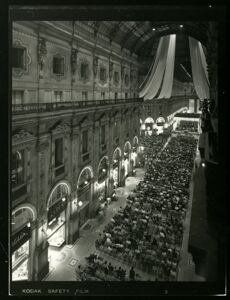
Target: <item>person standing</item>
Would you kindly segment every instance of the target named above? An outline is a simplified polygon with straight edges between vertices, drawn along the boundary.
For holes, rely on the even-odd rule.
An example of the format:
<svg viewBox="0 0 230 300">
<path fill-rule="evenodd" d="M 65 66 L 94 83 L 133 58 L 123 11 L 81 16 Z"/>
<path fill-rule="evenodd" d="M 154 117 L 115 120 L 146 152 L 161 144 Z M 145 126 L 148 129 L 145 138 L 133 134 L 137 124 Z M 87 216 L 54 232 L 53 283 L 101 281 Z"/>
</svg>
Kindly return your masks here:
<svg viewBox="0 0 230 300">
<path fill-rule="evenodd" d="M 130 270 L 129 277 L 131 281 L 132 279 L 132 282 L 135 278 L 135 272 L 133 266 L 132 266 Z"/>
</svg>

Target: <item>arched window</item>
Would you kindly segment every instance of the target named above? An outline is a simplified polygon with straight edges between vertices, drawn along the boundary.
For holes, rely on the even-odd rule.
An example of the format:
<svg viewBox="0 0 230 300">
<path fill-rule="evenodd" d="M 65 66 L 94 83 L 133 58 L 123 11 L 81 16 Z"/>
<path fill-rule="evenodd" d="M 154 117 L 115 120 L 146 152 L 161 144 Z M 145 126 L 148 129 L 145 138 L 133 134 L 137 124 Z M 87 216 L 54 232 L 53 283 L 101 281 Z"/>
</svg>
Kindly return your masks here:
<svg viewBox="0 0 230 300">
<path fill-rule="evenodd" d="M 11 174 L 11 179 L 12 185 L 13 187 L 21 184 L 24 183 L 24 172 L 25 174 L 24 165 L 24 150 L 19 150 L 21 151 L 15 151 L 12 153 L 12 157 Z"/>
<path fill-rule="evenodd" d="M 69 190 L 67 184 L 63 183 L 60 183 L 60 184 L 56 186 L 54 190 L 52 192 L 48 202 L 48 207 L 54 206 L 53 205 L 61 200 L 64 201 L 66 201 L 66 198 L 69 193 Z"/>
<path fill-rule="evenodd" d="M 100 161 L 98 171 L 98 182 L 100 182 L 104 181 L 107 176 L 108 172 L 108 159 L 109 158 L 105 157 Z"/>
<path fill-rule="evenodd" d="M 138 138 L 136 135 L 133 140 L 133 151 L 136 151 L 138 146 Z"/>
<path fill-rule="evenodd" d="M 113 168 L 117 167 L 118 165 L 119 160 L 121 156 L 121 152 L 120 148 L 118 148 L 114 151 L 113 158 Z"/>
<path fill-rule="evenodd" d="M 124 148 L 124 159 L 128 159 L 130 154 L 131 146 L 130 142 L 126 142 Z"/>
<path fill-rule="evenodd" d="M 21 207 L 13 212 L 12 215 L 11 221 L 12 227 L 12 232 L 13 232 L 27 224 L 28 224 L 34 220 L 34 214 L 30 208 L 25 207 Z"/>
<path fill-rule="evenodd" d="M 89 188 L 91 179 L 91 173 L 89 169 L 90 168 L 85 168 L 82 173 L 81 173 L 79 178 L 78 181 L 78 194 L 82 193 L 84 191 Z"/>
<path fill-rule="evenodd" d="M 157 126 L 163 126 L 165 122 L 165 119 L 162 117 L 160 117 L 156 120 Z"/>
</svg>

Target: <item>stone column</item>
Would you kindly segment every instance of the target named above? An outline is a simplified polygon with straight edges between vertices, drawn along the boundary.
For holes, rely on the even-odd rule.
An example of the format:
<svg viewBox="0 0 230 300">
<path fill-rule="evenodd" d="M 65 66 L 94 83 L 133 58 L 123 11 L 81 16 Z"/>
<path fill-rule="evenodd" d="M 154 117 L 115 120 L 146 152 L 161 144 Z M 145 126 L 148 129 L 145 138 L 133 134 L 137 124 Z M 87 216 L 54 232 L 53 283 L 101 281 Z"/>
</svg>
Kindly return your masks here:
<svg viewBox="0 0 230 300">
<path fill-rule="evenodd" d="M 39 141 L 37 146 L 38 164 L 38 189 L 37 202 L 39 205 L 37 209 L 38 215 L 36 222 L 36 245 L 34 259 L 35 265 L 34 272 L 34 279 L 39 281 L 49 272 L 48 251 L 48 245 L 46 231 L 47 213 L 46 202 L 47 192 L 46 194 L 47 182 L 47 151 L 49 144 L 47 140 L 44 141 Z"/>
</svg>

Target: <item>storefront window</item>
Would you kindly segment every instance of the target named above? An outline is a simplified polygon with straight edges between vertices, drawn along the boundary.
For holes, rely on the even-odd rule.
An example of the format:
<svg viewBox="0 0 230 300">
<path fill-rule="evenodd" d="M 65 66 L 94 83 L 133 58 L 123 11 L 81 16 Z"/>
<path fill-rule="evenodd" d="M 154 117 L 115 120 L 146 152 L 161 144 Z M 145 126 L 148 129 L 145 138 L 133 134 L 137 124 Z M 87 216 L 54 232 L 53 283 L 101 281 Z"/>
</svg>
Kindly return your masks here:
<svg viewBox="0 0 230 300">
<path fill-rule="evenodd" d="M 21 260 L 21 262 L 17 267 L 13 268 L 12 273 L 12 281 L 17 281 L 28 280 L 28 258 L 24 258 L 26 259 Z M 12 265 L 13 263 L 13 256 L 12 258 Z"/>
<path fill-rule="evenodd" d="M 107 176 L 108 171 L 108 167 L 107 160 L 105 157 L 101 162 L 99 166 L 98 177 L 98 181 L 100 182 L 104 181 Z"/>
<path fill-rule="evenodd" d="M 83 191 L 84 189 L 84 191 L 89 188 L 90 181 L 91 175 L 89 169 L 85 169 L 80 176 L 78 184 L 78 193 L 82 193 Z"/>
<path fill-rule="evenodd" d="M 13 249 L 17 248 L 15 251 L 14 249 L 11 257 L 12 257 L 12 281 L 28 280 L 28 268 L 29 248 L 29 235 L 28 238 L 24 243 L 20 244 L 19 243 L 19 247 L 15 246 L 15 241 L 20 242 L 20 237 L 24 235 L 21 234 L 22 231 L 25 235 L 24 226 L 19 232 L 17 236 L 16 234 L 16 239 L 13 238 L 14 244 L 12 241 L 12 247 L 14 247 Z"/>
<path fill-rule="evenodd" d="M 59 184 L 53 192 L 49 201 L 48 218 L 47 231 L 48 241 L 50 245 L 50 246 L 57 247 L 61 247 L 65 242 L 65 223 L 66 219 L 65 214 L 67 203 L 68 188 L 66 184 L 62 183 L 64 184 Z"/>
<path fill-rule="evenodd" d="M 64 227 L 65 221 L 65 212 L 63 211 L 60 215 L 56 217 L 48 223 L 47 234 L 49 238 L 48 239 L 49 245 L 56 247 L 60 247 L 64 244 L 65 240 L 65 225 Z"/>
</svg>

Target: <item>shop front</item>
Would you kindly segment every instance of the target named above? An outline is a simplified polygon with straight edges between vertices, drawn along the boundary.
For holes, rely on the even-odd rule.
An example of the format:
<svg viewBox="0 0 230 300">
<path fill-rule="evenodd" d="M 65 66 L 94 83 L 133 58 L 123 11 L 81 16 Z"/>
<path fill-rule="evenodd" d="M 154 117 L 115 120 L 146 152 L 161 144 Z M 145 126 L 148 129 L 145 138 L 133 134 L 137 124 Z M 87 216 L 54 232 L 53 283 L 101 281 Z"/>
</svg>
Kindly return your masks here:
<svg viewBox="0 0 230 300">
<path fill-rule="evenodd" d="M 107 202 L 107 196 L 108 174 L 109 170 L 108 161 L 108 157 L 106 156 L 107 157 L 103 157 L 99 163 L 98 170 L 98 177 L 97 190 L 96 197 L 99 205 L 99 209 L 102 208 L 104 208 Z"/>
<path fill-rule="evenodd" d="M 144 129 L 145 131 L 145 135 L 152 135 L 153 131 L 153 128 L 154 122 L 153 118 L 149 117 L 147 118 L 146 118 L 144 123 L 145 125 Z"/>
<path fill-rule="evenodd" d="M 159 117 L 156 121 L 156 126 L 155 128 L 157 129 L 157 133 L 158 135 L 163 133 L 164 131 L 165 119 L 163 117 Z"/>
<path fill-rule="evenodd" d="M 66 213 L 65 213 L 67 201 L 65 200 L 60 200 L 60 201 L 56 203 L 51 207 L 49 208 L 48 215 L 47 233 L 49 245 L 53 247 L 60 248 L 65 243 L 66 239 L 65 231 L 66 227 Z"/>
<path fill-rule="evenodd" d="M 88 189 L 83 191 L 83 193 L 79 194 L 78 195 L 78 200 L 79 218 L 79 228 L 83 227 L 88 220 L 89 220 L 90 216 L 89 206 L 91 197 L 90 191 L 89 187 Z"/>
<path fill-rule="evenodd" d="M 124 157 L 123 161 L 124 173 L 125 179 L 131 172 L 132 174 L 131 166 L 131 162 L 130 164 L 131 158 L 131 146 L 130 142 L 126 142 L 124 148 Z"/>
<path fill-rule="evenodd" d="M 30 223 L 28 223 L 20 230 L 12 236 L 12 240 L 11 244 L 12 248 L 12 281 L 28 281 L 29 279 L 29 266 L 30 244 L 31 232 Z"/>
<path fill-rule="evenodd" d="M 112 164 L 113 168 L 112 171 L 113 185 L 115 188 L 119 187 L 120 183 L 120 163 L 121 155 L 121 151 L 118 147 L 114 152 L 113 157 L 113 166 Z"/>
<path fill-rule="evenodd" d="M 132 152 L 131 155 L 131 159 L 133 162 L 133 167 L 136 168 L 138 166 L 139 162 L 138 158 L 139 150 L 138 141 L 138 137 L 134 137 L 133 142 Z"/>
<path fill-rule="evenodd" d="M 91 166 L 87 166 L 81 171 L 78 179 L 77 188 L 77 201 L 78 219 L 79 219 L 78 223 L 79 229 L 84 226 L 87 221 L 88 221 L 90 217 L 93 212 L 92 201 L 92 190 L 93 184 L 92 186 L 93 180 L 93 171 Z"/>
<path fill-rule="evenodd" d="M 33 251 L 34 247 L 33 238 L 33 232 L 32 228 L 33 222 L 36 217 L 35 209 L 24 205 L 22 205 L 13 211 L 12 216 L 11 222 L 12 226 L 11 245 L 11 267 L 12 281 L 31 281 L 33 275 L 31 271 L 33 268 L 32 263 Z"/>
<path fill-rule="evenodd" d="M 47 239 L 49 246 L 48 253 L 48 257 L 49 265 L 50 269 L 55 266 L 56 261 L 60 251 L 62 247 L 66 242 L 67 237 L 66 236 L 67 229 L 66 226 L 66 215 L 67 205 L 68 201 L 67 201 L 69 193 L 69 189 L 68 185 L 64 183 L 59 183 L 53 190 L 49 199 L 48 204 L 47 211 L 48 209 L 47 216 Z"/>
</svg>

